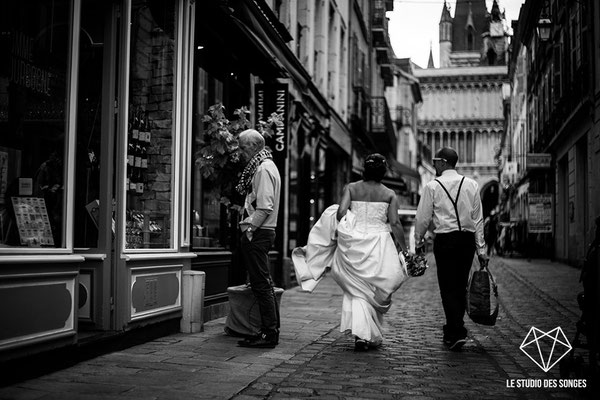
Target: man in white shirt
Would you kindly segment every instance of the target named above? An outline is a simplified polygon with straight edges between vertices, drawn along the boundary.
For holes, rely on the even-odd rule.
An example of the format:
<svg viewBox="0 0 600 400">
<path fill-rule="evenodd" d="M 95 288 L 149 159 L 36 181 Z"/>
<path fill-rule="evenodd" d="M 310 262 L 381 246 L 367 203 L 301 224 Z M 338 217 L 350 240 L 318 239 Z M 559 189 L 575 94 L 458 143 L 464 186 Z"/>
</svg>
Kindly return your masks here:
<svg viewBox="0 0 600 400">
<path fill-rule="evenodd" d="M 482 207 L 478 184 L 473 180 L 458 174 L 455 168 L 458 161 L 458 156 L 455 150 L 449 147 L 444 147 L 437 152 L 433 160 L 437 178 L 425 185 L 417 210 L 415 232 L 416 253 L 420 254 L 424 252 L 424 237 L 431 224 L 435 235 L 434 249 L 440 292 L 447 323 L 443 327 L 443 342 L 452 350 L 458 350 L 466 343 L 467 333 L 463 320 L 466 306 L 466 289 L 470 270 L 476 250 L 481 266 L 487 266 L 488 260 L 486 254 L 483 227 Z"/>
<path fill-rule="evenodd" d="M 242 235 L 240 243 L 240 255 L 248 273 L 250 284 L 258 304 L 261 317 L 261 327 L 259 337 L 246 339 L 238 342 L 239 346 L 259 348 L 274 348 L 278 343 L 280 322 L 279 311 L 270 274 L 268 253 L 274 242 L 280 200 L 281 182 L 280 174 L 272 158 L 271 152 L 265 148 L 265 140 L 259 132 L 253 129 L 248 129 L 239 134 L 239 146 L 242 157 L 247 163 L 236 189 L 241 195 L 245 196 L 244 213 L 244 218 L 239 224 Z"/>
</svg>

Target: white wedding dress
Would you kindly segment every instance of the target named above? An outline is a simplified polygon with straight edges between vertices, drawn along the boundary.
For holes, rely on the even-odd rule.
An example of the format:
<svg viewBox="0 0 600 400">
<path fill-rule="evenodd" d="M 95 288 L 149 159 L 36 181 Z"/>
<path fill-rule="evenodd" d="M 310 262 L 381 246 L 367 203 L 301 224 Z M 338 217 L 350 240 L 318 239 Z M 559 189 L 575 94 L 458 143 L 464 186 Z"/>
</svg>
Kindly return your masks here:
<svg viewBox="0 0 600 400">
<path fill-rule="evenodd" d="M 304 290 L 312 291 L 329 267 L 334 279 L 344 291 L 343 298 L 340 330 L 354 335 L 375 345 L 380 344 L 383 337 L 381 329 L 384 315 L 390 308 L 392 295 L 408 277 L 402 255 L 398 254 L 390 233 L 391 230 L 387 222 L 388 202 L 374 202 L 352 201 L 349 211 L 338 223 L 336 219 L 337 205 L 329 206 L 311 230 L 306 247 L 293 249 L 292 256 L 298 282 Z"/>
</svg>

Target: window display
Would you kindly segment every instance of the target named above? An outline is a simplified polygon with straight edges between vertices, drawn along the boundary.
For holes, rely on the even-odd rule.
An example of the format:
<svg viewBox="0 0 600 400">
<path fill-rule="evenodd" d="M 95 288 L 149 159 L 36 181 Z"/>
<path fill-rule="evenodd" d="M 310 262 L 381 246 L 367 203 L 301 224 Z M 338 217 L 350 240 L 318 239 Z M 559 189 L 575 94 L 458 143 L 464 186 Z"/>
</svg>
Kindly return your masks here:
<svg viewBox="0 0 600 400">
<path fill-rule="evenodd" d="M 125 239 L 127 249 L 139 249 L 168 248 L 172 247 L 172 222 L 173 202 L 174 122 L 176 39 L 176 2 L 160 1 L 134 0 L 132 4 L 131 17 L 131 36 L 129 108 L 127 139 L 127 166 L 125 183 L 127 194 L 126 226 Z"/>
<path fill-rule="evenodd" d="M 68 136 L 66 120 L 66 109 L 67 99 L 71 1 L 65 0 L 45 1 L 24 0 L 16 2 L 4 2 L 0 16 L 0 54 L 4 54 L 0 61 L 0 247 L 65 247 L 64 237 L 65 221 L 63 213 L 64 203 L 65 150 Z"/>
</svg>

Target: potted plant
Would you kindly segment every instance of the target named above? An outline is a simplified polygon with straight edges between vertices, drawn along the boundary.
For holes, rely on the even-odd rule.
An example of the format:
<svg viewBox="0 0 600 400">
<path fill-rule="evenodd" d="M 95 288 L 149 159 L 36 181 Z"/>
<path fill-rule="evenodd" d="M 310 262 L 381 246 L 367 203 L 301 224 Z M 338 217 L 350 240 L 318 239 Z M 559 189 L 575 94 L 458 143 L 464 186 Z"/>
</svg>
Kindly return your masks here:
<svg viewBox="0 0 600 400">
<path fill-rule="evenodd" d="M 238 139 L 239 134 L 245 130 L 253 127 L 248 117 L 250 113 L 247 107 L 242 107 L 233 111 L 234 119 L 230 121 L 225 114 L 225 108 L 222 104 L 218 103 L 208 108 L 208 112 L 202 119 L 205 129 L 200 141 L 200 145 L 195 154 L 195 161 L 204 179 L 209 181 L 212 188 L 209 195 L 218 197 L 221 203 L 239 210 L 244 200 L 235 190 L 235 186 L 238 182 L 240 174 L 245 166 L 240 157 Z M 283 123 L 281 114 L 272 113 L 266 121 L 259 121 L 256 128 L 266 139 L 270 138 L 278 127 Z"/>
</svg>

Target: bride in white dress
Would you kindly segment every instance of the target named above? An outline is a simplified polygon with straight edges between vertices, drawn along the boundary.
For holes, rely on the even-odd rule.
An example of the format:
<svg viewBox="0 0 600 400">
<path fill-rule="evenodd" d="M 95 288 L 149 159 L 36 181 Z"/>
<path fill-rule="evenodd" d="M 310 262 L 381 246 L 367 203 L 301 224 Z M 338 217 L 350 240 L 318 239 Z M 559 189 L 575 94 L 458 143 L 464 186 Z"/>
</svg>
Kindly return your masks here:
<svg viewBox="0 0 600 400">
<path fill-rule="evenodd" d="M 331 268 L 333 278 L 344 291 L 340 330 L 352 334 L 355 338 L 355 349 L 360 351 L 380 345 L 383 339 L 382 330 L 383 315 L 390 309 L 392 295 L 408 277 L 402 256 L 398 253 L 406 249 L 403 229 L 398 216 L 398 201 L 394 192 L 380 183 L 388 167 L 385 158 L 378 154 L 372 154 L 365 159 L 363 180 L 347 185 L 340 204 L 329 207 L 312 229 L 306 246 L 294 249 L 292 256 L 298 281 L 303 289 L 312 291 L 327 269 Z"/>
</svg>

